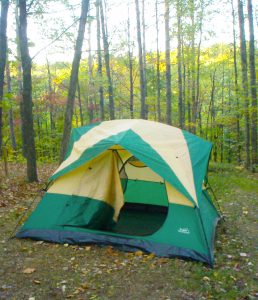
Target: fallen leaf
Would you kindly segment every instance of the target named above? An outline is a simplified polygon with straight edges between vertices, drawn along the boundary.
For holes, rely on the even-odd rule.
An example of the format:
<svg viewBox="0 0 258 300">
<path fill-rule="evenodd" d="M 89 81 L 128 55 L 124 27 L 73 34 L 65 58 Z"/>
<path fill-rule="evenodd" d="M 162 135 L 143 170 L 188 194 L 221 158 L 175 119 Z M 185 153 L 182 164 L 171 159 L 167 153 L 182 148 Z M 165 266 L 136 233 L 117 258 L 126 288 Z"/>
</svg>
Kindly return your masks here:
<svg viewBox="0 0 258 300">
<path fill-rule="evenodd" d="M 29 274 L 34 273 L 36 269 L 34 268 L 27 268 L 23 270 L 24 275 L 25 274 Z"/>
<path fill-rule="evenodd" d="M 41 284 L 41 281 L 37 280 L 33 280 L 33 283 L 37 284 Z"/>
<path fill-rule="evenodd" d="M 205 281 L 210 281 L 210 278 L 206 276 L 204 276 L 203 279 Z"/>
<path fill-rule="evenodd" d="M 87 283 L 83 283 L 81 286 L 82 289 L 87 290 L 89 287 Z"/>
<path fill-rule="evenodd" d="M 35 243 L 38 245 L 40 245 L 44 243 L 44 241 L 39 241 Z"/>
<path fill-rule="evenodd" d="M 139 250 L 140 251 L 136 251 L 135 254 L 134 252 L 135 256 L 142 256 L 143 254 L 143 252 Z"/>
</svg>

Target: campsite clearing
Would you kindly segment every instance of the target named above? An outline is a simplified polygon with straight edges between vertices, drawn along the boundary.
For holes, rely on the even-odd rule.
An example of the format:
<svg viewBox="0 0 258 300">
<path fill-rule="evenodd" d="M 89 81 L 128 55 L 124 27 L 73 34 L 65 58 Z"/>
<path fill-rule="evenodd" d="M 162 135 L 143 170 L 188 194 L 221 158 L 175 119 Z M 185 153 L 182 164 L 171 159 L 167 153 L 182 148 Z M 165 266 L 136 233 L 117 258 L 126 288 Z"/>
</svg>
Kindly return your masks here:
<svg viewBox="0 0 258 300">
<path fill-rule="evenodd" d="M 258 193 L 257 176 L 232 166 L 212 165 L 209 178 L 220 202 L 221 207 L 226 217 L 226 222 L 219 224 L 215 246 L 215 267 L 211 269 L 203 263 L 178 259 L 167 259 L 146 255 L 139 251 L 133 254 L 118 251 L 111 247 L 59 245 L 28 240 L 8 239 L 19 217 L 29 205 L 37 190 L 43 185 L 56 166 L 46 165 L 40 167 L 41 182 L 37 184 L 28 184 L 24 182 L 25 173 L 23 164 L 9 165 L 9 179 L 4 178 L 3 169 L 0 170 L 0 266 L 0 299 L 47 299 L 219 299 L 256 299 L 258 295 L 257 284 L 257 252 L 255 248 L 257 244 L 257 203 Z"/>
</svg>

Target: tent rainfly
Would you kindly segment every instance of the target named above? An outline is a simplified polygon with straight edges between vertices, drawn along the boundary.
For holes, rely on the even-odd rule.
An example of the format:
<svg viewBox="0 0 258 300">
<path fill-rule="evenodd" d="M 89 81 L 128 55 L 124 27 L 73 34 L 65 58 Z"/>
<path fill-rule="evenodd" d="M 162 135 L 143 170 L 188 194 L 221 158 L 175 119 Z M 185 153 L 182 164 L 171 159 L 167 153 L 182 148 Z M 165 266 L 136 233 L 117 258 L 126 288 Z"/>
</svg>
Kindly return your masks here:
<svg viewBox="0 0 258 300">
<path fill-rule="evenodd" d="M 18 238 L 29 238 L 53 242 L 75 244 L 89 244 L 112 245 L 126 251 L 134 251 L 141 250 L 162 257 L 168 257 L 177 256 L 197 260 L 213 265 L 214 258 L 213 253 L 214 238 L 216 225 L 220 215 L 213 204 L 204 183 L 206 176 L 210 153 L 212 144 L 186 131 L 160 123 L 146 120 L 135 119 L 131 120 L 121 120 L 107 121 L 73 129 L 66 158 L 50 179 L 47 191 L 37 207 L 17 233 Z"/>
</svg>

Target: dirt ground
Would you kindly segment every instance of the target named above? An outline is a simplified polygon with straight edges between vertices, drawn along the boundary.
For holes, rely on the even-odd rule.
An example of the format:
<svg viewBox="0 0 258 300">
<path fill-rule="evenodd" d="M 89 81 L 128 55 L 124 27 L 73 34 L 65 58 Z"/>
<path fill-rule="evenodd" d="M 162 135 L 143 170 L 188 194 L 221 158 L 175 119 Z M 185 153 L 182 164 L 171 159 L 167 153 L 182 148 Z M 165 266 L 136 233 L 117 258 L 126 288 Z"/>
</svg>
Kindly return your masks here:
<svg viewBox="0 0 258 300">
<path fill-rule="evenodd" d="M 158 258 L 151 254 L 147 255 L 139 251 L 135 253 L 128 253 L 119 251 L 111 247 L 61 245 L 29 240 L 9 239 L 20 217 L 30 205 L 38 190 L 43 187 L 47 179 L 56 166 L 48 164 L 39 166 L 39 183 L 27 184 L 25 178 L 25 164 L 9 164 L 9 177 L 5 177 L 2 164 L 0 167 L 0 299 L 34 300 L 63 299 L 119 299 L 134 300 L 151 299 L 155 300 L 182 299 L 258 299 L 257 240 L 257 209 L 258 191 L 257 176 L 234 167 L 227 168 L 213 167 L 209 177 L 216 194 L 225 217 L 225 222 L 218 224 L 215 247 L 215 265 L 213 269 L 202 263 L 174 258 L 170 259 Z"/>
</svg>

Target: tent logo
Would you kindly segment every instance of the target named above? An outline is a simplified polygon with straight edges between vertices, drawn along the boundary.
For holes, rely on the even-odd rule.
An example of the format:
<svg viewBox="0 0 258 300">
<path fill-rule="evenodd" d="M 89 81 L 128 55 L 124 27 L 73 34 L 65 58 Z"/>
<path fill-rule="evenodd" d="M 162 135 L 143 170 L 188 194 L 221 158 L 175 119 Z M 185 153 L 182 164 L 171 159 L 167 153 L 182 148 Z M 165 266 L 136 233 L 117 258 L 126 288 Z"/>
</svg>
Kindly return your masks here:
<svg viewBox="0 0 258 300">
<path fill-rule="evenodd" d="M 178 231 L 179 233 L 186 234 L 190 234 L 190 232 L 189 228 L 179 228 Z"/>
</svg>

